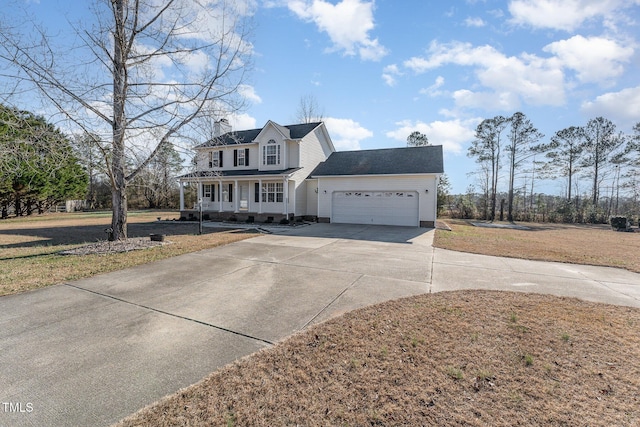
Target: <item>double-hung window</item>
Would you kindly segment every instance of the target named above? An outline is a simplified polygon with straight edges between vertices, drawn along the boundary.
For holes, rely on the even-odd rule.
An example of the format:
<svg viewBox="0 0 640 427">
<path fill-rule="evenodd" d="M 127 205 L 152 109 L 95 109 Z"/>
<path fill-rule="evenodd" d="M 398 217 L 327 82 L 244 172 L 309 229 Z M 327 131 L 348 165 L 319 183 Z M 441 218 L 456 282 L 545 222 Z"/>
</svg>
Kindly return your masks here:
<svg viewBox="0 0 640 427">
<path fill-rule="evenodd" d="M 283 183 L 267 183 L 263 185 L 262 198 L 263 202 L 283 202 Z"/>
<path fill-rule="evenodd" d="M 221 167 L 222 165 L 222 151 L 217 150 L 210 152 L 209 166 L 210 168 L 215 167 Z"/>
<path fill-rule="evenodd" d="M 273 139 L 268 141 L 267 145 L 263 146 L 263 165 L 276 165 L 280 164 L 280 145 L 278 144 Z"/>
<path fill-rule="evenodd" d="M 237 153 L 237 165 L 240 166 L 245 166 L 245 150 L 238 150 Z"/>
</svg>

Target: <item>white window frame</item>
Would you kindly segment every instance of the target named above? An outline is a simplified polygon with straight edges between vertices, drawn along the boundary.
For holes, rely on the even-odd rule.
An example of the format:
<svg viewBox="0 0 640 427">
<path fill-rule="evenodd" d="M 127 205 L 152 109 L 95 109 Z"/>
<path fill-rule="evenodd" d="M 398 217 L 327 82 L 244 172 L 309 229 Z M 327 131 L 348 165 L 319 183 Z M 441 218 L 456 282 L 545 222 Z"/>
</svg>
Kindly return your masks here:
<svg viewBox="0 0 640 427">
<path fill-rule="evenodd" d="M 245 150 L 243 149 L 239 149 L 237 152 L 237 166 L 245 166 Z"/>
<path fill-rule="evenodd" d="M 215 150 L 210 152 L 210 156 L 209 167 L 219 167 L 220 161 L 220 152 L 219 150 Z"/>
<path fill-rule="evenodd" d="M 203 200 L 212 200 L 212 185 L 210 184 L 203 184 Z"/>
<path fill-rule="evenodd" d="M 263 147 L 263 165 L 269 166 L 276 165 L 280 165 L 280 153 L 281 151 L 279 143 L 278 145 L 275 140 L 272 139 L 267 142 L 267 145 Z"/>
<path fill-rule="evenodd" d="M 269 203 L 282 203 L 284 199 L 283 196 L 283 191 L 284 187 L 282 182 L 268 182 L 263 185 L 262 190 L 262 201 Z"/>
</svg>

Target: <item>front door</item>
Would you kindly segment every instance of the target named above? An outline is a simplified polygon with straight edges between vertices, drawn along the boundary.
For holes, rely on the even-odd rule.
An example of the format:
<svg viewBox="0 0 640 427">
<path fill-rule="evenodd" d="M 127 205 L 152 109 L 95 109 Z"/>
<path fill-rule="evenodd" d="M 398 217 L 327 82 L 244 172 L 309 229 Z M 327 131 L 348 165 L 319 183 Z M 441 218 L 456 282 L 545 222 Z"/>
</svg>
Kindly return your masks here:
<svg viewBox="0 0 640 427">
<path fill-rule="evenodd" d="M 240 211 L 248 211 L 249 207 L 248 202 L 249 204 L 249 184 L 239 184 L 239 191 L 240 195 L 239 200 L 240 203 L 239 208 Z"/>
</svg>

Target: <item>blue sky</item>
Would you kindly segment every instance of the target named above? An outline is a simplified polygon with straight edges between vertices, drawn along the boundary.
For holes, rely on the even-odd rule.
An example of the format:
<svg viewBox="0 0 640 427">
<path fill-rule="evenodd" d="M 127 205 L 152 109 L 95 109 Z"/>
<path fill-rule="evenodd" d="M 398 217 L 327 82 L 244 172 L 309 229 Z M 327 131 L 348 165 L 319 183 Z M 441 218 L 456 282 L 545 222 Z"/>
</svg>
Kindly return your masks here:
<svg viewBox="0 0 640 427">
<path fill-rule="evenodd" d="M 613 121 L 621 132 L 631 132 L 631 127 L 640 120 L 640 59 L 638 46 L 640 33 L 640 0 L 463 0 L 453 1 L 396 0 L 254 0 L 252 12 L 255 25 L 253 67 L 243 93 L 249 102 L 246 111 L 229 118 L 235 129 L 261 127 L 268 119 L 287 125 L 294 121 L 301 96 L 312 95 L 320 107 L 336 148 L 342 150 L 405 147 L 407 135 L 415 130 L 426 134 L 431 143 L 444 145 L 446 171 L 456 192 L 464 192 L 474 178 L 466 175 L 475 169 L 474 161 L 465 156 L 476 126 L 483 118 L 523 111 L 549 139 L 557 130 L 574 125 L 583 125 L 591 118 L 601 115 Z M 83 14 L 88 12 L 85 1 L 30 0 L 26 2 L 28 8 L 50 25 L 61 25 L 54 9 Z M 548 192 L 560 193 L 560 184 L 548 183 Z"/>
</svg>

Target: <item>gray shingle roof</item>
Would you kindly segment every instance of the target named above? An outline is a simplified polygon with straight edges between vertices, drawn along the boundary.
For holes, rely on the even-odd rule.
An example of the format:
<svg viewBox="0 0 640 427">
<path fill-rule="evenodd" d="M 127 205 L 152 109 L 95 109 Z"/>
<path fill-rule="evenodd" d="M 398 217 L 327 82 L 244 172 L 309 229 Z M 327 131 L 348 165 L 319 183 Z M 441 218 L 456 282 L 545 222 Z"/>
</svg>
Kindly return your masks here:
<svg viewBox="0 0 640 427">
<path fill-rule="evenodd" d="M 263 128 L 229 132 L 200 145 L 197 148 L 224 145 L 233 145 L 253 142 Z M 322 123 L 320 122 L 315 122 L 313 123 L 297 124 L 284 126 L 278 125 L 274 123 L 277 127 L 289 129 L 290 139 L 301 139 Z"/>
<path fill-rule="evenodd" d="M 443 156 L 442 145 L 385 149 L 333 152 L 327 160 L 319 164 L 308 177 L 329 176 L 362 175 L 422 174 L 439 174 L 444 172 L 443 165 Z"/>
</svg>

